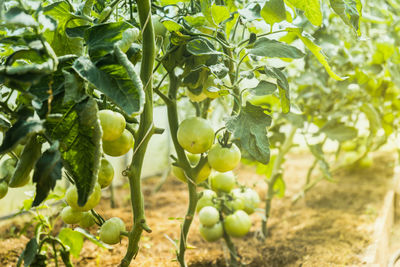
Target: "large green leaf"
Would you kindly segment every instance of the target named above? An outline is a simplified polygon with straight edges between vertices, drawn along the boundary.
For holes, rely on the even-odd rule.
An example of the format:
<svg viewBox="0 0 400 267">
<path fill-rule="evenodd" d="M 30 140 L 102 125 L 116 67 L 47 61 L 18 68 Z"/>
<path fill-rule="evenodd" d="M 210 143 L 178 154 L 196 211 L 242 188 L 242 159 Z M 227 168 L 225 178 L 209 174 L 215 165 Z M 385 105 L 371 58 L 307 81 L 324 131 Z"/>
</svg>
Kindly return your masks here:
<svg viewBox="0 0 400 267">
<path fill-rule="evenodd" d="M 83 47 L 84 43 L 82 38 L 76 37 L 69 37 L 65 30 L 69 27 L 76 27 L 86 25 L 89 23 L 82 18 L 72 13 L 72 8 L 70 4 L 66 1 L 59 1 L 44 7 L 44 13 L 57 21 L 58 25 L 56 31 L 46 31 L 45 36 L 48 41 L 51 45 L 57 56 L 60 56 L 70 54 L 81 55 L 84 51 Z"/>
<path fill-rule="evenodd" d="M 28 137 L 29 135 L 43 131 L 43 127 L 42 122 L 34 119 L 21 119 L 16 122 L 5 134 L 2 144 L 0 146 L 0 154 L 11 151 L 20 141 Z"/>
<path fill-rule="evenodd" d="M 122 21 L 120 22 L 115 22 L 107 23 L 96 25 L 87 29 L 85 34 L 85 38 L 88 48 L 90 58 L 94 63 L 106 55 L 114 51 L 114 44 L 118 41 L 122 39 L 122 33 L 126 30 L 133 27 L 132 25 L 126 22 Z"/>
<path fill-rule="evenodd" d="M 348 140 L 350 140 L 356 138 L 358 133 L 357 129 L 353 127 L 347 126 L 342 123 L 334 121 L 329 121 L 328 123 L 323 126 L 320 130 L 320 132 L 322 132 L 326 134 L 328 138 L 342 142 Z"/>
<path fill-rule="evenodd" d="M 51 190 L 53 190 L 56 184 L 56 182 L 62 178 L 62 164 L 61 155 L 59 151 L 59 143 L 57 140 L 51 147 L 44 152 L 36 163 L 33 178 L 33 183 L 36 183 L 36 194 L 32 206 L 37 206 L 43 202 L 46 198 Z"/>
<path fill-rule="evenodd" d="M 267 133 L 267 127 L 269 127 L 271 123 L 271 117 L 265 113 L 263 108 L 251 104 L 247 102 L 238 115 L 229 118 L 226 123 L 227 130 L 233 134 L 233 139 L 240 149 L 242 153 L 243 157 L 265 164 L 269 163 L 270 151 Z"/>
<path fill-rule="evenodd" d="M 97 89 L 103 93 L 111 100 L 128 114 L 132 116 L 141 113 L 144 103 L 144 97 L 143 86 L 139 79 L 131 79 L 131 78 L 127 70 L 118 62 L 108 62 L 110 61 L 98 62 L 96 66 L 89 58 L 84 57 L 80 57 L 73 63 L 73 69 L 84 79 L 94 85 Z"/>
<path fill-rule="evenodd" d="M 81 102 L 67 105 L 61 106 L 62 99 L 57 101 L 52 108 L 52 113 L 61 113 L 59 117 L 54 116 L 47 120 L 46 127 L 50 137 L 54 140 L 60 140 L 60 150 L 63 160 L 63 164 L 65 168 L 72 176 L 78 190 L 78 204 L 83 206 L 86 202 L 88 197 L 92 191 L 97 178 L 101 155 L 101 138 L 102 134 L 100 125 L 97 114 L 98 110 L 96 102 L 91 98 L 87 98 Z"/>
<path fill-rule="evenodd" d="M 316 26 L 320 26 L 322 23 L 323 16 L 321 11 L 320 0 L 287 0 L 287 3 L 288 2 L 298 9 L 304 11 L 304 14 L 311 23 Z"/>
<path fill-rule="evenodd" d="M 252 47 L 248 52 L 252 55 L 259 56 L 274 58 L 300 58 L 304 57 L 304 53 L 295 47 L 286 44 L 278 41 L 269 39 L 265 37 L 260 37 L 262 38 L 258 38 Z"/>
<path fill-rule="evenodd" d="M 222 22 L 230 17 L 230 13 L 227 7 L 225 6 L 213 4 L 211 8 L 211 11 L 212 17 L 215 23 L 218 25 Z"/>
<path fill-rule="evenodd" d="M 304 44 L 314 55 L 317 59 L 323 66 L 327 72 L 332 78 L 336 80 L 341 81 L 346 78 L 338 76 L 331 68 L 325 56 L 322 52 L 322 48 L 317 45 L 307 37 L 302 34 L 302 29 L 298 28 L 287 28 L 286 30 L 290 33 L 292 33 L 296 35 Z"/>
<path fill-rule="evenodd" d="M 276 79 L 279 91 L 280 99 L 281 104 L 283 113 L 288 113 L 290 110 L 290 93 L 289 84 L 285 75 L 280 69 L 276 68 L 271 68 L 265 67 L 264 70 L 266 75 L 268 76 Z"/>
<path fill-rule="evenodd" d="M 353 27 L 358 34 L 359 35 L 361 34 L 360 29 L 360 19 L 362 11 L 362 4 L 360 0 L 330 0 L 330 3 L 332 8 L 341 18 L 345 23 Z"/>
<path fill-rule="evenodd" d="M 76 258 L 78 258 L 80 254 L 83 244 L 84 239 L 82 234 L 73 230 L 69 228 L 63 228 L 58 235 L 58 239 L 60 239 L 64 245 L 67 245 L 70 249 L 71 254 Z"/>
<path fill-rule="evenodd" d="M 268 24 L 273 25 L 274 23 L 278 23 L 286 19 L 286 12 L 285 5 L 283 0 L 269 0 L 267 1 L 266 1 L 260 13 L 262 17 L 265 21 Z"/>
</svg>

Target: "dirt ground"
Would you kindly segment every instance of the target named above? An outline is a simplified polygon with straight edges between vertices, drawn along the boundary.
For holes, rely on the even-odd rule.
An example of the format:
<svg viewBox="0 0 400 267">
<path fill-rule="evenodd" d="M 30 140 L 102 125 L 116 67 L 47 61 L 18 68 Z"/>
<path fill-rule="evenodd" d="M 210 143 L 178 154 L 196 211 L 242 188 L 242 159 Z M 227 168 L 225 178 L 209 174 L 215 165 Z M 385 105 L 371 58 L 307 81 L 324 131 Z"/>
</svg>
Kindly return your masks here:
<svg viewBox="0 0 400 267">
<path fill-rule="evenodd" d="M 304 182 L 308 167 L 313 159 L 309 154 L 297 153 L 288 156 L 285 166 L 286 197 L 273 200 L 271 217 L 269 223 L 270 235 L 266 241 L 258 240 L 262 212 L 251 215 L 254 223 L 250 233 L 242 239 L 234 239 L 243 263 L 247 266 L 254 267 L 311 266 L 361 266 L 365 248 L 371 243 L 372 231 L 386 192 L 390 186 L 393 173 L 393 159 L 386 153 L 375 154 L 374 166 L 368 169 L 342 171 L 334 175 L 335 183 L 322 181 L 303 198 L 294 205 L 290 198 L 298 192 Z M 175 253 L 175 246 L 169 239 L 175 240 L 179 238 L 180 219 L 186 213 L 187 195 L 186 186 L 171 176 L 158 193 L 153 192 L 158 179 L 149 179 L 144 182 L 145 207 L 148 224 L 154 233 L 143 235 L 139 254 L 131 266 L 161 267 L 178 266 L 174 261 Z M 205 242 L 198 233 L 198 220 L 196 217 L 190 232 L 188 241 L 191 248 L 187 253 L 187 260 L 190 267 L 218 267 L 227 266 L 228 252 L 222 241 L 211 243 Z M 115 245 L 111 251 L 100 248 L 88 241 L 85 242 L 79 259 L 74 259 L 75 265 L 83 267 L 98 266 L 104 267 L 117 266 L 125 253 L 127 241 L 125 237 L 120 245 Z M 29 237 L 16 238 L 10 231 L 21 228 L 17 222 L 0 230 L 0 266 L 14 266 Z M 96 210 L 106 218 L 117 216 L 124 220 L 129 230 L 132 224 L 127 189 L 118 189 L 117 209 L 110 209 L 109 201 L 105 198 Z M 240 181 L 250 186 L 254 185 L 260 196 L 264 196 L 267 189 L 262 176 L 255 173 L 254 167 L 242 166 L 237 172 Z M 97 228 L 93 226 L 92 233 L 96 233 Z"/>
</svg>

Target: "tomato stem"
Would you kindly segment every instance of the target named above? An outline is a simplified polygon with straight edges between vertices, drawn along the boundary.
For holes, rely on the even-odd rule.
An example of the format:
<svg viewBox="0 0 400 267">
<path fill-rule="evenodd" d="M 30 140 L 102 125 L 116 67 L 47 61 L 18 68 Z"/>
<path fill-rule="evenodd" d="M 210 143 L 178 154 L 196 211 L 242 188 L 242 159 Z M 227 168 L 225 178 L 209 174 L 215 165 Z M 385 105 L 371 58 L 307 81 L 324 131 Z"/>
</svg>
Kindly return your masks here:
<svg viewBox="0 0 400 267">
<path fill-rule="evenodd" d="M 169 75 L 170 84 L 169 89 L 168 96 L 171 101 L 170 102 L 166 102 L 168 114 L 168 119 L 171 136 L 176 151 L 178 162 L 180 167 L 184 169 L 188 179 L 189 203 L 187 212 L 183 223 L 181 229 L 179 248 L 177 252 L 177 260 L 182 267 L 186 267 L 185 258 L 186 245 L 187 241 L 187 237 L 189 229 L 194 217 L 197 204 L 197 190 L 196 192 L 197 185 L 189 181 L 190 180 L 195 181 L 195 171 L 190 164 L 183 148 L 179 144 L 177 137 L 177 133 L 179 125 L 176 100 L 177 91 L 179 87 L 179 82 L 177 77 L 173 74 L 172 70 Z"/>
<path fill-rule="evenodd" d="M 285 155 L 289 152 L 293 144 L 294 136 L 298 128 L 292 125 L 284 142 L 280 148 L 277 156 L 274 162 L 273 168 L 271 174 L 271 176 L 267 182 L 268 188 L 267 195 L 265 201 L 265 214 L 263 220 L 262 218 L 262 223 L 261 227 L 263 237 L 264 239 L 268 236 L 267 222 L 270 215 L 271 206 L 273 197 L 275 193 L 274 186 L 277 180 L 281 177 L 280 173 L 281 169 L 281 166 L 283 163 Z"/>
<path fill-rule="evenodd" d="M 140 121 L 138 130 L 136 136 L 134 148 L 134 154 L 128 171 L 127 171 L 130 187 L 131 199 L 131 203 L 133 211 L 133 228 L 128 234 L 129 242 L 126 254 L 120 264 L 121 267 L 128 267 L 131 261 L 137 254 L 139 250 L 139 243 L 143 230 L 151 232 L 150 228 L 146 224 L 144 208 L 144 201 L 141 186 L 141 173 L 144 157 L 148 143 L 155 130 L 153 122 L 153 90 L 152 77 L 155 58 L 155 39 L 153 26 L 151 16 L 151 5 L 150 0 L 145 0 L 141 1 L 137 1 L 137 5 L 142 32 L 143 42 L 143 56 L 141 64 L 141 68 L 140 77 L 144 86 L 145 98 L 145 102 L 142 114 L 140 116 Z"/>
</svg>

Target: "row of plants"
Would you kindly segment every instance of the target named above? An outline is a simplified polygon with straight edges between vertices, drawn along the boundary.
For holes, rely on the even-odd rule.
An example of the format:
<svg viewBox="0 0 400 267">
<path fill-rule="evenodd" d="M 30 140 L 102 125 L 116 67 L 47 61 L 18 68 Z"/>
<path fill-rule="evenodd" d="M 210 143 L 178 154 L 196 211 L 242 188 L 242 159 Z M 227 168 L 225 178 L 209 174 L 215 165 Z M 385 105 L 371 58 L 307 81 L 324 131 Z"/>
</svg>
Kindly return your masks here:
<svg viewBox="0 0 400 267">
<path fill-rule="evenodd" d="M 267 192 L 262 228 L 263 238 L 268 237 L 267 224 L 273 196 L 284 196 L 283 164 L 285 156 L 294 145 L 295 133 L 301 133 L 315 159 L 300 196 L 322 179 L 331 180 L 333 171 L 324 152 L 324 143 L 329 139 L 339 142 L 337 157 L 346 146 L 357 155 L 349 163 L 364 164 L 369 152 L 379 148 L 398 130 L 399 95 L 397 87 L 397 28 L 393 27 L 387 41 L 382 41 L 379 34 L 388 29 L 395 17 L 396 3 L 387 2 L 387 8 L 375 8 L 373 3 L 365 3 L 364 8 L 372 15 L 361 25 L 361 1 L 355 1 L 234 1 L 210 0 L 112 1 L 89 0 L 85 1 L 7 1 L 1 5 L 0 75 L 1 93 L 0 127 L 4 134 L 0 150 L 1 157 L 8 155 L 1 167 L 0 195 L 4 197 L 9 187 L 20 187 L 32 180 L 37 189 L 30 205 L 41 208 L 52 199 L 63 197 L 50 194 L 60 179 L 68 179 L 72 185 L 65 194 L 67 206 L 60 212 L 64 223 L 81 226 L 73 229 L 65 228 L 55 237 L 51 231 L 53 223 L 39 214 L 36 234 L 27 245 L 20 258 L 28 266 L 39 260 L 43 266 L 50 260 L 45 251 L 52 248 L 55 263 L 59 255 L 66 265 L 70 267 L 69 252 L 78 257 L 84 237 L 103 247 L 118 243 L 124 237 L 129 239 L 126 255 L 119 266 L 128 266 L 139 250 L 142 231 L 151 232 L 151 226 L 147 225 L 141 183 L 141 173 L 145 152 L 152 135 L 164 133 L 153 121 L 153 108 L 159 104 L 167 107 L 170 134 L 175 150 L 172 169 L 175 176 L 187 184 L 189 195 L 188 208 L 182 222 L 180 239 L 176 245 L 177 260 L 181 266 L 188 266 L 185 257 L 188 233 L 197 209 L 201 225 L 200 234 L 208 241 L 225 240 L 230 252 L 232 267 L 241 264 L 231 237 L 242 237 L 250 231 L 252 214 L 259 205 L 260 198 L 254 190 L 237 183 L 234 170 L 241 160 L 257 166 L 258 171 L 266 176 Z M 133 225 L 129 230 L 119 218 L 105 219 L 94 210 L 101 197 L 101 189 L 111 184 L 114 174 L 113 168 L 103 155 L 122 156 L 133 148 L 132 162 L 123 173 L 130 185 Z M 357 122 L 364 116 L 370 122 L 367 136 L 357 134 Z M 180 102 L 188 99 L 192 103 L 195 117 L 182 115 Z M 217 129 L 211 122 L 213 111 L 223 108 L 224 112 Z M 320 166 L 323 175 L 315 181 L 310 181 L 315 166 Z M 84 229 L 95 224 L 99 226 L 98 238 Z M 372 40 L 360 41 L 361 30 L 367 32 Z M 375 17 L 385 18 L 376 22 Z"/>
</svg>

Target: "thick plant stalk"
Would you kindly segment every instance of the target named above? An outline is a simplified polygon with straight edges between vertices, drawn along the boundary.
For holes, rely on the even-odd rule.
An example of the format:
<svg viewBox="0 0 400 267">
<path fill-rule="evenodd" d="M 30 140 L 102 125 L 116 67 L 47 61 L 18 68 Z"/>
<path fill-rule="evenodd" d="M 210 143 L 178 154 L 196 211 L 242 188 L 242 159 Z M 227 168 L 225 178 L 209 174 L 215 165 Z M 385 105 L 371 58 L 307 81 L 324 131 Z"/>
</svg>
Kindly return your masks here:
<svg viewBox="0 0 400 267">
<path fill-rule="evenodd" d="M 271 174 L 271 178 L 268 182 L 268 189 L 266 198 L 265 203 L 265 215 L 262 221 L 262 233 L 264 238 L 266 238 L 268 234 L 267 223 L 270 213 L 272 201 L 274 194 L 274 187 L 275 183 L 278 179 L 280 177 L 279 172 L 285 156 L 290 150 L 292 146 L 294 136 L 296 132 L 297 128 L 292 125 L 288 135 L 279 151 L 279 152 L 274 162 L 273 168 Z"/>
<path fill-rule="evenodd" d="M 176 95 L 179 84 L 177 78 L 174 74 L 170 73 L 169 75 L 170 81 L 169 92 L 168 96 L 171 101 L 167 101 L 168 119 L 170 128 L 171 136 L 177 155 L 178 160 L 181 166 L 185 171 L 188 177 L 194 182 L 194 171 L 189 162 L 183 149 L 179 144 L 177 138 L 177 132 L 179 125 L 178 115 L 177 112 Z M 183 222 L 181 230 L 179 246 L 179 250 L 177 252 L 177 259 L 179 263 L 182 267 L 186 267 L 185 257 L 187 237 L 189 229 L 194 217 L 197 203 L 197 199 L 196 184 L 188 180 L 189 202 L 188 209 Z"/>
<path fill-rule="evenodd" d="M 155 55 L 155 40 L 153 27 L 151 17 L 151 4 L 150 0 L 136 1 L 142 30 L 143 40 L 143 55 L 141 65 L 141 71 L 140 76 L 144 86 L 145 96 L 145 102 L 143 112 L 140 117 L 140 122 L 138 131 L 135 139 L 134 152 L 129 170 L 127 171 L 130 186 L 131 198 L 131 202 L 134 216 L 133 221 L 133 229 L 128 233 L 129 242 L 127 252 L 120 265 L 122 267 L 127 267 L 133 258 L 137 255 L 139 248 L 139 242 L 143 231 L 152 232 L 146 223 L 144 209 L 144 202 L 141 187 L 141 172 L 145 153 L 149 141 L 155 129 L 153 122 L 153 95 L 152 73 L 154 65 Z"/>
</svg>

